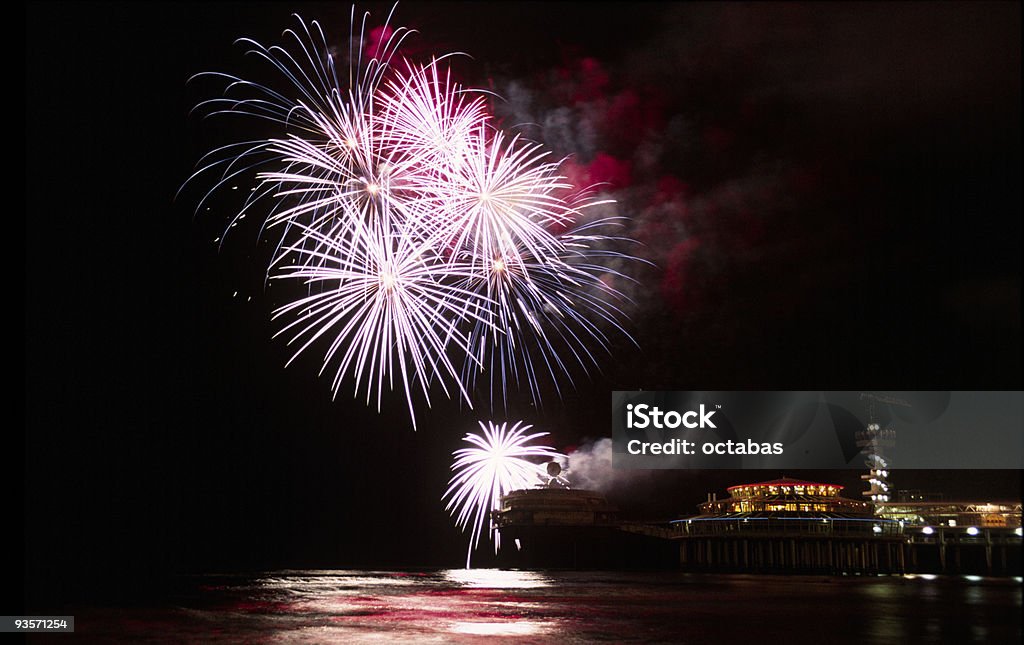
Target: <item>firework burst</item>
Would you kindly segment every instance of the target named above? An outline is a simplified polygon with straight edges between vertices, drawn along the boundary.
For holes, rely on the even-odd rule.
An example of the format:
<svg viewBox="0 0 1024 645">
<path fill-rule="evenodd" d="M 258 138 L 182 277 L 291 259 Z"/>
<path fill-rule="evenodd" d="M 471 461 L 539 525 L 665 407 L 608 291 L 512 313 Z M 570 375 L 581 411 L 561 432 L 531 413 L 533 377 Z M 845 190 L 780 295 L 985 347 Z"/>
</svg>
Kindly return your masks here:
<svg viewBox="0 0 1024 645">
<path fill-rule="evenodd" d="M 571 376 L 571 365 L 597 365 L 592 349 L 610 347 L 605 329 L 621 330 L 620 294 L 605 282 L 608 261 L 628 256 L 600 250 L 616 239 L 598 232 L 606 219 L 581 227 L 584 210 L 606 202 L 582 196 L 559 172 L 559 165 L 541 145 L 507 135 L 492 125 L 485 91 L 464 88 L 452 80 L 443 56 L 421 66 L 395 57 L 408 29 L 384 29 L 390 35 L 364 56 L 365 14 L 356 35 L 354 9 L 346 73 L 341 73 L 322 30 L 315 21 L 285 32 L 290 45 L 266 47 L 250 39 L 240 40 L 284 81 L 275 88 L 223 74 L 205 74 L 226 83 L 222 96 L 198 104 L 211 115 L 239 114 L 271 122 L 280 136 L 226 145 L 203 157 L 192 179 L 213 175 L 213 187 L 200 199 L 197 211 L 227 185 L 249 177 L 256 185 L 229 222 L 228 231 L 250 213 L 260 213 L 261 233 L 277 231 L 276 249 L 269 263 L 268 278 L 302 283 L 305 292 L 273 312 L 299 355 L 315 345 L 324 347 L 321 373 L 333 373 L 332 390 L 336 396 L 346 378 L 354 380 L 354 393 L 380 405 L 383 389 L 402 390 L 415 428 L 414 391 L 427 401 L 433 385 L 473 406 L 472 394 L 480 374 L 486 374 L 492 404 L 510 385 L 525 386 L 539 403 L 541 374 L 556 383 Z"/>
<path fill-rule="evenodd" d="M 290 344 L 298 344 L 292 360 L 320 338 L 328 336 L 328 347 L 322 363 L 321 374 L 331 365 L 336 365 L 332 388 L 336 394 L 346 374 L 353 374 L 356 396 L 364 382 L 368 405 L 375 391 L 379 411 L 384 383 L 393 389 L 396 372 L 404 386 L 410 415 L 415 428 L 415 416 L 410 384 L 418 383 L 425 398 L 429 401 L 428 385 L 435 376 L 448 395 L 446 383 L 450 376 L 464 397 L 468 397 L 445 350 L 453 345 L 465 352 L 468 341 L 458 327 L 469 318 L 485 324 L 477 309 L 486 307 L 486 302 L 463 289 L 436 279 L 436 263 L 431 263 L 432 245 L 405 237 L 390 239 L 383 234 L 356 232 L 352 241 L 306 229 L 302 245 L 285 248 L 296 255 L 297 263 L 279 266 L 272 278 L 304 280 L 312 293 L 277 309 L 273 317 L 294 317 L 278 334 L 291 334 Z M 446 265 L 446 276 L 468 275 L 468 269 Z"/>
<path fill-rule="evenodd" d="M 470 567 L 471 556 L 487 526 L 496 551 L 500 545 L 500 536 L 489 523 L 491 512 L 499 508 L 501 497 L 511 491 L 530 487 L 543 481 L 545 473 L 543 466 L 533 463 L 529 458 L 549 460 L 564 456 L 548 446 L 530 446 L 530 442 L 549 433 L 543 432 L 526 434 L 533 426 L 516 422 L 510 429 L 507 423 L 500 424 L 478 422 L 483 434 L 467 433 L 463 439 L 473 447 L 458 449 L 453 454 L 455 459 L 451 469 L 455 472 L 443 497 L 449 499 L 446 508 L 456 519 L 456 524 L 464 531 L 471 526 L 466 566 Z"/>
</svg>

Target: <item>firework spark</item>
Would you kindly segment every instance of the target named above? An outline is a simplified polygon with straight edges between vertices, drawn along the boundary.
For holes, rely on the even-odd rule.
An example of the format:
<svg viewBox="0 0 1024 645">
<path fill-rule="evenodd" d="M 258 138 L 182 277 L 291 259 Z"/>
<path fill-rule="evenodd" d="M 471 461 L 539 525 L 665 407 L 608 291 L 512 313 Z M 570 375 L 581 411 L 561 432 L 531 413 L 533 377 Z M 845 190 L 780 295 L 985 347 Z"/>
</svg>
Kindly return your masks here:
<svg viewBox="0 0 1024 645">
<path fill-rule="evenodd" d="M 336 396 L 346 378 L 355 380 L 354 393 L 380 405 L 383 389 L 402 390 L 415 428 L 414 390 L 428 402 L 433 384 L 473 406 L 472 393 L 480 373 L 490 382 L 490 404 L 511 385 L 526 387 L 539 404 L 541 374 L 556 383 L 571 376 L 570 365 L 596 365 L 593 348 L 610 349 L 606 329 L 622 332 L 621 296 L 601 276 L 618 275 L 605 265 L 627 256 L 602 250 L 617 239 L 598 232 L 607 219 L 580 226 L 584 210 L 608 202 L 586 197 L 567 181 L 542 145 L 507 135 L 492 125 L 485 91 L 464 88 L 451 80 L 444 55 L 423 66 L 394 58 L 409 30 L 397 28 L 364 58 L 365 14 L 357 34 L 350 33 L 348 74 L 341 74 L 322 30 L 316 21 L 285 32 L 294 51 L 243 39 L 250 53 L 267 62 L 283 81 L 279 89 L 223 74 L 204 75 L 227 81 L 223 96 L 199 104 L 211 114 L 240 114 L 272 122 L 280 136 L 219 147 L 203 158 L 193 179 L 213 173 L 217 178 L 196 209 L 204 207 L 212 194 L 247 177 L 257 185 L 229 221 L 228 231 L 249 214 L 263 211 L 261 233 L 274 229 L 279 235 L 267 278 L 301 282 L 306 290 L 274 313 L 300 354 L 315 344 L 326 345 L 320 372 L 333 372 L 332 389 Z"/>
<path fill-rule="evenodd" d="M 507 423 L 500 424 L 478 422 L 484 434 L 467 433 L 463 439 L 474 447 L 457 449 L 452 455 L 456 458 L 451 468 L 455 472 L 442 499 L 449 498 L 446 508 L 456 517 L 456 523 L 463 531 L 472 526 L 467 554 L 466 567 L 470 567 L 472 551 L 476 548 L 493 511 L 499 508 L 501 497 L 511 491 L 530 487 L 544 481 L 546 472 L 542 466 L 531 462 L 527 458 L 541 458 L 548 461 L 564 455 L 547 446 L 530 446 L 530 442 L 549 433 L 543 432 L 526 434 L 533 427 L 517 422 L 510 429 Z M 489 531 L 496 553 L 500 545 L 500 536 L 492 526 Z"/>
</svg>

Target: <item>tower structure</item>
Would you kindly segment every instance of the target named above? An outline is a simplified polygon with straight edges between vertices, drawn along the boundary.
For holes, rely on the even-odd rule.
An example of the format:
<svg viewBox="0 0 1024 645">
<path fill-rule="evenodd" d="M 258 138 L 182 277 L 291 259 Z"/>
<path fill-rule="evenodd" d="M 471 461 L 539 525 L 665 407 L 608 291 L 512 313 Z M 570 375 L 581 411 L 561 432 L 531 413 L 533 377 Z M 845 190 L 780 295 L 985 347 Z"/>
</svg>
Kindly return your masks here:
<svg viewBox="0 0 1024 645">
<path fill-rule="evenodd" d="M 863 392 L 859 395 L 862 401 L 867 401 L 868 411 L 868 422 L 865 429 L 856 434 L 856 445 L 865 456 L 865 464 L 869 471 L 860 478 L 868 484 L 868 489 L 861 493 L 864 498 L 874 503 L 884 503 L 890 501 L 893 496 L 890 478 L 892 467 L 892 455 L 895 444 L 895 429 L 890 415 L 884 425 L 878 422 L 876 415 L 876 404 L 880 403 L 892 406 L 910 407 L 909 403 L 902 399 L 871 392 Z"/>
</svg>

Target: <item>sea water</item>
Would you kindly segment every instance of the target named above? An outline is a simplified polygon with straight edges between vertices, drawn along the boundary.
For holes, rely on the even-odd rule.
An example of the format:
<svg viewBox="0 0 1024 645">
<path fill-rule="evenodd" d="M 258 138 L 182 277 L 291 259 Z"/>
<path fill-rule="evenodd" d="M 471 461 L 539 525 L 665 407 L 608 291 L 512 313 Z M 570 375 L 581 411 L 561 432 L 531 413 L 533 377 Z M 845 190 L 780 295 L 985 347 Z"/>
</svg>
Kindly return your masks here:
<svg viewBox="0 0 1024 645">
<path fill-rule="evenodd" d="M 590 572 L 472 569 L 418 571 L 296 570 L 250 575 L 201 575 L 182 578 L 179 591 L 162 601 L 130 607 L 80 607 L 74 610 L 76 638 L 102 642 L 161 643 L 482 643 L 507 642 L 570 643 L 767 643 L 773 645 L 811 643 L 1021 643 L 1022 579 L 967 576 L 857 576 L 847 577 L 685 574 L 678 572 Z M 35 637 L 31 642 L 65 642 L 67 634 Z"/>
</svg>

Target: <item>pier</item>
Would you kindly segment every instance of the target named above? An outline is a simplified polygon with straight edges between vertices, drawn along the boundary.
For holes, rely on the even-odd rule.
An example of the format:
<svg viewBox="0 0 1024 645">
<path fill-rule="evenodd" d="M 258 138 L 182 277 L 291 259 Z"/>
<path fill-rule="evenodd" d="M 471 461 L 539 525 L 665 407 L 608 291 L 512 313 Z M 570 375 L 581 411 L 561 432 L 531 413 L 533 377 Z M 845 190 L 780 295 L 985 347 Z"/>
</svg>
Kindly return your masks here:
<svg viewBox="0 0 1024 645">
<path fill-rule="evenodd" d="M 1021 503 L 922 502 L 867 502 L 840 497 L 841 486 L 783 478 L 778 480 L 729 487 L 729 497 L 720 500 L 713 494 L 700 507 L 701 515 L 675 521 L 680 563 L 684 569 L 849 574 L 896 574 L 907 573 L 991 575 L 1021 575 Z"/>
<path fill-rule="evenodd" d="M 679 564 L 685 570 L 747 571 L 772 573 L 885 574 L 919 573 L 928 574 L 960 574 L 990 576 L 1022 575 L 1022 539 L 1014 528 L 979 529 L 977 535 L 968 535 L 965 530 L 936 530 L 930 535 L 920 535 L 920 527 L 906 527 L 910 532 L 855 536 L 831 531 L 826 526 L 813 532 L 805 523 L 792 527 L 713 527 L 706 525 L 683 532 L 673 538 L 679 542 Z M 732 531 L 721 529 L 738 528 Z"/>
<path fill-rule="evenodd" d="M 697 515 L 660 523 L 628 521 L 601 494 L 593 491 L 544 488 L 515 491 L 505 496 L 492 518 L 502 535 L 503 546 L 499 557 L 504 566 L 535 568 L 603 569 L 676 569 L 710 572 L 802 573 L 836 575 L 934 574 L 993 576 L 1022 575 L 1021 507 L 1019 502 L 871 502 L 841 497 L 842 486 L 786 478 L 730 487 L 724 499 L 710 493 Z"/>
</svg>

